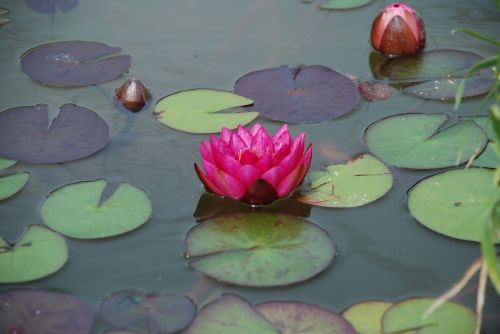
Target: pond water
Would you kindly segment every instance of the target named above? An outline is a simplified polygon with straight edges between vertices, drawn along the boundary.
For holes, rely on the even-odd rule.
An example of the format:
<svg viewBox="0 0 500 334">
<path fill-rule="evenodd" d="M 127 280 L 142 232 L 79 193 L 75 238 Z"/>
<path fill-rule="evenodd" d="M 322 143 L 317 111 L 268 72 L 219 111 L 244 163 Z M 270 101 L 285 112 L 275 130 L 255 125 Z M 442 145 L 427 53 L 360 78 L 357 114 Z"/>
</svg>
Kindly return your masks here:
<svg viewBox="0 0 500 334">
<path fill-rule="evenodd" d="M 277 299 L 298 300 L 318 304 L 339 312 L 357 301 L 375 299 L 394 301 L 413 296 L 438 296 L 452 285 L 481 253 L 476 243 L 456 240 L 437 234 L 416 222 L 407 210 L 406 193 L 418 180 L 437 172 L 407 170 L 390 167 L 395 179 L 393 189 L 377 202 L 356 209 L 333 209 L 313 207 L 307 219 L 320 225 L 328 231 L 338 247 L 338 255 L 327 270 L 308 281 L 282 288 L 243 288 L 214 281 L 189 268 L 183 256 L 185 235 L 196 223 L 193 213 L 204 190 L 193 169 L 193 162 L 200 161 L 199 142 L 208 136 L 180 132 L 162 125 L 152 116 L 153 102 L 168 94 L 189 88 L 213 88 L 231 90 L 236 79 L 250 71 L 283 65 L 321 64 L 358 77 L 371 78 L 368 58 L 371 51 L 369 36 L 372 19 L 389 1 L 377 1 L 356 10 L 333 12 L 318 10 L 317 2 L 303 4 L 300 0 L 250 1 L 218 0 L 147 0 L 81 0 L 76 8 L 66 13 L 47 15 L 31 10 L 22 0 L 2 0 L 1 6 L 9 9 L 11 22 L 0 29 L 1 110 L 24 105 L 47 104 L 53 114 L 61 104 L 74 103 L 97 112 L 110 126 L 110 141 L 106 148 L 91 157 L 63 164 L 37 165 L 18 163 L 11 170 L 31 172 L 29 184 L 17 195 L 0 203 L 0 235 L 13 243 L 29 224 L 40 223 L 39 207 L 49 192 L 69 183 L 104 178 L 117 182 L 126 181 L 146 191 L 152 200 L 153 216 L 143 227 L 122 236 L 94 241 L 67 239 L 70 255 L 68 263 L 57 273 L 31 283 L 4 285 L 0 288 L 33 287 L 70 293 L 86 300 L 96 310 L 101 299 L 116 290 L 135 288 L 150 292 L 174 292 L 190 294 L 199 305 L 223 292 L 234 292 L 255 303 Z M 133 58 L 129 74 L 101 85 L 70 89 L 45 86 L 32 81 L 20 68 L 19 56 L 33 46 L 63 40 L 97 41 L 120 47 Z M 365 127 L 383 117 L 407 111 L 448 112 L 451 121 L 474 110 L 481 98 L 467 98 L 459 112 L 454 112 L 450 102 L 428 101 L 396 91 L 391 99 L 375 102 L 361 101 L 355 111 L 337 119 L 316 124 L 289 125 L 294 134 L 305 131 L 314 148 L 311 171 L 351 159 L 368 151 L 362 139 Z M 418 10 L 425 22 L 428 36 L 427 49 L 456 48 L 473 51 L 486 56 L 496 51 L 486 44 L 460 34 L 450 34 L 455 27 L 467 27 L 500 39 L 500 16 L 492 0 L 421 0 L 407 2 Z M 130 76 L 137 76 L 151 89 L 153 101 L 137 115 L 115 108 L 112 101 L 113 91 Z M 497 333 L 500 326 L 500 302 L 490 286 L 487 290 L 484 333 Z M 457 300 L 473 309 L 477 282 L 473 283 Z M 258 118 L 272 132 L 282 124 Z M 101 333 L 104 325 L 97 321 L 94 332 Z"/>
</svg>

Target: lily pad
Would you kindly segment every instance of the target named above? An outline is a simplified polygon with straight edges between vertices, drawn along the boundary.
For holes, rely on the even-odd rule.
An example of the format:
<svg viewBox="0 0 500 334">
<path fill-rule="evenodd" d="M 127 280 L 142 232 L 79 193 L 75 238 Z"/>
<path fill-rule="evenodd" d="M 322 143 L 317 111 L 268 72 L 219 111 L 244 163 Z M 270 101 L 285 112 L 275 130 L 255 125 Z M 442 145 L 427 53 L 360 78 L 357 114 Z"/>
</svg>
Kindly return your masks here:
<svg viewBox="0 0 500 334">
<path fill-rule="evenodd" d="M 383 70 L 389 79 L 399 82 L 414 83 L 403 89 L 404 92 L 429 99 L 454 99 L 456 90 L 460 82 L 465 76 L 470 67 L 479 61 L 483 60 L 483 57 L 475 53 L 467 51 L 452 49 L 438 49 L 407 56 L 401 57 L 388 61 L 384 66 Z M 494 81 L 491 71 L 484 71 L 467 79 L 463 96 L 466 97 L 484 94 L 491 89 Z"/>
<path fill-rule="evenodd" d="M 142 333 L 161 333 L 165 334 L 178 332 L 188 326 L 193 319 L 196 313 L 196 307 L 192 300 L 184 295 L 176 294 L 169 294 L 147 295 L 140 291 L 132 290 L 125 290 L 116 292 L 102 300 L 100 306 L 100 316 L 116 329 L 124 329 L 138 331 Z"/>
<path fill-rule="evenodd" d="M 500 165 L 500 157 L 495 149 L 496 137 L 493 126 L 486 116 L 482 117 L 474 117 L 473 119 L 481 128 L 486 129 L 486 134 L 489 140 L 489 141 L 485 149 L 474 161 L 472 165 L 478 167 L 495 168 Z"/>
<path fill-rule="evenodd" d="M 14 195 L 22 189 L 27 183 L 30 176 L 29 172 L 24 172 L 4 177 L 0 177 L 0 201 L 10 197 Z"/>
<path fill-rule="evenodd" d="M 93 320 L 93 313 L 90 307 L 84 302 L 78 298 L 67 294 L 31 289 L 14 289 L 0 292 L 0 332 L 8 334 L 18 333 L 41 334 L 87 334 L 91 332 Z"/>
<path fill-rule="evenodd" d="M 190 230 L 186 238 L 186 255 L 190 260 L 189 264 L 193 268 L 205 274 L 218 280 L 239 285 L 256 286 L 278 286 L 291 284 L 306 280 L 316 275 L 325 269 L 333 260 L 335 253 L 335 247 L 327 232 L 320 227 L 303 219 L 283 214 L 262 212 L 231 214 L 209 219 Z"/>
<path fill-rule="evenodd" d="M 239 107 L 250 105 L 254 102 L 244 97 L 226 91 L 210 89 L 194 89 L 179 92 L 169 95 L 159 100 L 155 106 L 154 113 L 160 122 L 175 129 L 192 133 L 216 133 L 220 132 L 222 127 L 234 129 L 239 125 L 244 125 L 252 121 L 258 116 L 258 112 L 236 112 L 244 110 Z"/>
<path fill-rule="evenodd" d="M 66 262 L 68 258 L 68 249 L 64 238 L 57 234 L 39 225 L 30 225 L 27 229 L 22 237 L 12 246 L 0 237 L 0 283 L 15 283 L 31 281 L 47 276 L 59 270 Z"/>
<path fill-rule="evenodd" d="M 358 334 L 348 321 L 341 316 L 327 309 L 311 304 L 299 302 L 287 301 L 274 301 L 261 304 L 256 306 L 257 311 L 264 315 L 275 327 L 280 333 L 295 334 Z"/>
<path fill-rule="evenodd" d="M 0 170 L 2 170 L 10 167 L 16 164 L 17 162 L 18 161 L 14 160 L 0 158 Z"/>
<path fill-rule="evenodd" d="M 41 215 L 43 222 L 59 233 L 75 238 L 86 239 L 102 238 L 114 236 L 128 232 L 141 226 L 150 218 L 152 211 L 151 201 L 145 192 L 127 183 L 121 183 L 111 196 L 104 201 L 100 200 L 107 183 L 104 179 L 82 182 L 66 185 L 52 192 L 41 206 Z"/>
<path fill-rule="evenodd" d="M 364 301 L 352 305 L 343 311 L 342 315 L 351 323 L 359 334 L 384 334 L 382 331 L 382 318 L 386 310 L 394 304 L 382 301 Z"/>
<path fill-rule="evenodd" d="M 64 162 L 83 158 L 93 154 L 105 147 L 108 142 L 109 129 L 105 121 L 96 113 L 88 109 L 72 104 L 66 104 L 62 106 L 56 119 L 49 125 L 49 119 L 48 106 L 40 104 L 35 106 L 17 107 L 0 112 L 0 155 L 13 159 L 35 164 L 54 163 Z"/>
<path fill-rule="evenodd" d="M 482 130 L 471 120 L 459 122 L 445 129 L 440 129 L 447 119 L 447 115 L 442 113 L 432 114 L 408 113 L 388 117 L 371 124 L 365 131 L 365 143 L 373 154 L 388 164 L 403 168 L 424 169 L 440 168 L 459 165 L 469 160 L 478 148 L 482 150 L 487 142 Z"/>
<path fill-rule="evenodd" d="M 423 317 L 425 311 L 434 301 L 434 299 L 426 298 L 413 298 L 399 302 L 395 304 L 387 310 L 383 318 L 382 325 L 384 333 L 401 333 L 436 334 L 473 334 L 475 330 L 476 316 L 472 311 L 462 305 L 451 302 L 447 302 L 426 318 Z"/>
<path fill-rule="evenodd" d="M 372 2 L 374 0 L 329 0 L 320 5 L 321 10 L 322 9 L 335 10 L 342 10 L 351 9 L 359 7 L 364 6 Z"/>
<path fill-rule="evenodd" d="M 203 307 L 193 322 L 184 333 L 187 334 L 276 334 L 280 333 L 264 316 L 257 312 L 251 304 L 237 295 L 229 294 L 224 294 L 221 299 L 215 301 Z"/>
<path fill-rule="evenodd" d="M 130 68 L 132 58 L 128 55 L 117 55 L 122 49 L 115 47 L 111 47 L 103 43 L 84 41 L 64 41 L 41 45 L 31 49 L 24 53 L 21 57 L 21 66 L 23 71 L 32 79 L 41 83 L 49 85 L 71 87 L 80 86 L 95 85 L 112 80 L 124 73 Z"/>
<path fill-rule="evenodd" d="M 251 72 L 238 79 L 234 87 L 234 92 L 254 100 L 253 109 L 257 111 L 264 117 L 274 120 L 295 123 L 316 123 L 336 118 L 354 110 L 359 100 L 359 94 L 357 86 L 350 78 L 325 66 L 314 65 L 304 67 L 292 68 L 285 66 Z"/>
<path fill-rule="evenodd" d="M 362 206 L 370 203 L 380 198 L 389 191 L 392 186 L 393 182 L 392 174 L 382 162 L 370 155 L 365 154 L 346 164 L 340 164 L 328 166 L 326 171 L 322 171 L 311 173 L 309 177 L 311 181 L 310 186 L 312 190 L 304 194 L 297 197 L 299 201 L 313 205 L 321 206 L 342 208 Z"/>
<path fill-rule="evenodd" d="M 37 12 L 44 14 L 54 15 L 58 9 L 59 10 L 64 13 L 66 13 L 72 10 L 78 6 L 79 0 L 25 0 L 28 7 Z"/>
<path fill-rule="evenodd" d="M 408 206 L 411 213 L 420 223 L 437 232 L 453 238 L 474 241 L 481 241 L 486 224 L 491 218 L 491 209 L 500 196 L 498 189 L 492 181 L 494 171 L 480 168 L 470 168 L 466 170 L 462 169 L 447 171 L 429 177 L 416 184 L 410 191 L 408 197 Z"/>
</svg>

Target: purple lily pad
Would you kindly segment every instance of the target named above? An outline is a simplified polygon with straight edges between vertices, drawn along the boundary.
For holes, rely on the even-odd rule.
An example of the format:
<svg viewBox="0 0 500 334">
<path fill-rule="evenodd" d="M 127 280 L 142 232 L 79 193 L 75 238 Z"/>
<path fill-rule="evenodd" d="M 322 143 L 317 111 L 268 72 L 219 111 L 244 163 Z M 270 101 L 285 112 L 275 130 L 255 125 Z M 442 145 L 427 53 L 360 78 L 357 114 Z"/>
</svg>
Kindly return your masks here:
<svg viewBox="0 0 500 334">
<path fill-rule="evenodd" d="M 393 90 L 390 86 L 383 84 L 374 82 L 361 81 L 358 86 L 361 96 L 365 99 L 371 101 L 376 101 L 386 99 L 392 96 L 392 90 Z"/>
<path fill-rule="evenodd" d="M 102 300 L 100 306 L 100 316 L 116 329 L 135 330 L 148 333 L 160 333 L 164 334 L 177 332 L 188 326 L 193 319 L 196 313 L 196 306 L 191 299 L 186 296 L 177 294 L 169 294 L 147 295 L 140 291 L 132 290 L 125 290 L 116 292 Z"/>
<path fill-rule="evenodd" d="M 235 93 L 255 100 L 251 110 L 257 111 L 264 117 L 275 120 L 293 123 L 316 123 L 339 117 L 353 110 L 357 105 L 359 98 L 357 85 L 348 77 L 325 66 L 314 65 L 305 67 L 291 68 L 287 66 L 251 72 L 238 79 L 234 87 Z"/>
<path fill-rule="evenodd" d="M 21 66 L 24 72 L 32 79 L 48 85 L 63 86 L 70 87 L 92 85 L 101 83 L 115 79 L 129 69 L 131 65 L 131 57 L 128 55 L 117 55 L 122 49 L 115 47 L 111 47 L 103 43 L 84 41 L 65 41 L 46 44 L 30 49 L 21 56 Z"/>
<path fill-rule="evenodd" d="M 340 315 L 322 307 L 306 303 L 290 301 L 276 301 L 272 302 L 267 302 L 256 306 L 257 311 L 264 315 L 281 333 L 300 334 L 355 334 L 357 333 L 350 323 Z"/>
<path fill-rule="evenodd" d="M 60 107 L 59 114 L 49 126 L 48 105 L 39 104 L 34 106 L 17 107 L 0 112 L 0 155 L 8 158 L 36 164 L 56 163 L 74 160 L 86 157 L 102 149 L 108 142 L 109 130 L 105 121 L 97 114 L 91 110 L 72 104 L 66 104 Z"/>
<path fill-rule="evenodd" d="M 57 9 L 64 13 L 66 13 L 72 10 L 78 6 L 79 0 L 24 0 L 29 8 L 37 12 L 44 14 L 54 15 Z"/>
<path fill-rule="evenodd" d="M 0 292 L 0 333 L 13 334 L 17 333 L 42 334 L 90 334 L 93 321 L 93 313 L 89 306 L 84 302 L 73 296 L 65 294 L 31 289 L 14 289 Z"/>
</svg>

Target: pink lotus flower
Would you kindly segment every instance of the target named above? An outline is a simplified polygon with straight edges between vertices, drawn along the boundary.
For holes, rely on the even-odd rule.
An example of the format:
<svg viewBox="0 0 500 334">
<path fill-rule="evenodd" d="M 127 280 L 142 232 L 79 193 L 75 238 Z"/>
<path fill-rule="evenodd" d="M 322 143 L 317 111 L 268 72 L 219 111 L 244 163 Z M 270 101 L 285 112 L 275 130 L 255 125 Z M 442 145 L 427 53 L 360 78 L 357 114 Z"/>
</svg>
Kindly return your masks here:
<svg viewBox="0 0 500 334">
<path fill-rule="evenodd" d="M 207 189 L 218 195 L 238 200 L 242 200 L 252 204 L 267 204 L 279 198 L 285 197 L 301 184 L 310 166 L 312 154 L 312 144 L 304 151 L 305 132 L 292 139 L 286 123 L 271 137 L 260 124 L 256 124 L 249 130 L 240 125 L 234 133 L 223 127 L 219 138 L 211 134 L 210 141 L 201 141 L 200 148 L 205 175 L 195 162 L 195 169 L 200 179 Z"/>
<path fill-rule="evenodd" d="M 423 21 L 415 11 L 409 6 L 401 2 L 397 2 L 387 6 L 379 13 L 372 24 L 371 37 L 371 44 L 375 49 L 385 55 L 392 56 L 417 53 L 425 46 L 426 35 Z"/>
</svg>

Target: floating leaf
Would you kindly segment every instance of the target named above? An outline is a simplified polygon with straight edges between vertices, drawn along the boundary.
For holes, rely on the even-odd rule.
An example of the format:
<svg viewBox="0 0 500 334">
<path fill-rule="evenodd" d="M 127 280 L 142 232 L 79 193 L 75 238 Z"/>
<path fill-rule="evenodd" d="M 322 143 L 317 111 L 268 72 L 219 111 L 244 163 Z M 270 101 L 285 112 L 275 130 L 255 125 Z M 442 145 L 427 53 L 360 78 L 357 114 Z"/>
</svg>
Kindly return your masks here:
<svg viewBox="0 0 500 334">
<path fill-rule="evenodd" d="M 49 125 L 48 105 L 40 105 L 34 106 L 13 108 L 0 112 L 0 155 L 30 163 L 59 163 L 84 158 L 102 149 L 107 144 L 109 131 L 108 126 L 102 118 L 91 110 L 72 104 L 66 104 L 62 106 L 56 119 Z"/>
<path fill-rule="evenodd" d="M 17 161 L 13 160 L 6 159 L 0 158 L 0 170 L 2 170 L 10 167 L 17 163 Z"/>
<path fill-rule="evenodd" d="M 234 92 L 255 100 L 252 108 L 259 112 L 262 116 L 274 120 L 295 123 L 316 123 L 339 117 L 355 109 L 359 99 L 357 85 L 348 77 L 336 71 L 324 66 L 315 65 L 295 68 L 291 68 L 287 66 L 251 72 L 238 79 L 234 87 Z"/>
<path fill-rule="evenodd" d="M 78 6 L 79 0 L 25 0 L 28 7 L 37 12 L 44 14 L 54 15 L 58 8 L 61 12 L 66 13 L 72 10 Z"/>
<path fill-rule="evenodd" d="M 28 181 L 30 174 L 26 172 L 21 173 L 3 177 L 0 177 L 0 200 L 8 198 L 12 196 L 18 192 L 25 186 Z"/>
<path fill-rule="evenodd" d="M 0 283 L 15 283 L 35 280 L 49 275 L 59 270 L 65 263 L 68 257 L 68 251 L 65 240 L 59 235 L 39 225 L 30 225 L 27 229 L 22 237 L 12 246 L 0 237 Z"/>
<path fill-rule="evenodd" d="M 280 333 L 295 334 L 355 334 L 357 333 L 348 321 L 341 316 L 327 309 L 311 304 L 289 301 L 275 301 L 273 302 L 267 302 L 256 306 L 256 310 L 262 314 L 278 329 Z"/>
<path fill-rule="evenodd" d="M 451 302 L 447 302 L 431 314 L 431 315 L 424 319 L 423 315 L 426 310 L 435 300 L 428 298 L 412 298 L 397 303 L 388 309 L 384 315 L 382 325 L 384 333 L 406 333 L 431 334 L 473 334 L 475 329 L 476 317 L 472 311 L 462 305 Z"/>
<path fill-rule="evenodd" d="M 162 123 L 176 129 L 192 133 L 216 133 L 220 132 L 222 127 L 234 129 L 239 125 L 244 125 L 250 122 L 258 116 L 258 112 L 237 112 L 239 107 L 250 105 L 253 101 L 244 97 L 226 91 L 209 89 L 194 89 L 179 92 L 169 95 L 159 100 L 156 105 L 154 112 L 158 120 Z"/>
<path fill-rule="evenodd" d="M 237 295 L 229 294 L 224 294 L 221 299 L 215 301 L 203 307 L 193 322 L 184 333 L 187 334 L 276 334 L 280 333 L 267 319 L 255 310 L 251 304 Z"/>
<path fill-rule="evenodd" d="M 446 114 L 430 114 L 410 113 L 391 116 L 375 122 L 368 127 L 365 133 L 365 142 L 371 152 L 388 164 L 404 168 L 425 169 L 440 168 L 459 165 L 469 160 L 478 148 L 482 149 L 486 144 L 487 139 L 483 136 L 482 129 L 472 121 L 462 121 L 445 129 L 439 130 L 448 118 Z"/>
<path fill-rule="evenodd" d="M 388 192 L 392 186 L 393 182 L 392 174 L 383 163 L 370 155 L 361 155 L 361 156 L 345 165 L 340 164 L 328 166 L 326 171 L 315 172 L 310 174 L 311 184 L 312 191 L 296 197 L 299 201 L 313 205 L 329 207 L 355 207 L 365 205 L 378 199 Z"/>
<path fill-rule="evenodd" d="M 371 0 L 329 0 L 319 6 L 321 9 L 336 10 L 342 10 L 351 9 L 359 7 L 364 6 L 373 1 Z"/>
<path fill-rule="evenodd" d="M 362 97 L 370 101 L 376 101 L 386 99 L 392 96 L 392 91 L 393 89 L 389 86 L 384 84 L 378 83 L 374 83 L 365 81 L 361 81 L 358 86 L 359 91 Z"/>
<path fill-rule="evenodd" d="M 481 128 L 486 129 L 486 133 L 489 141 L 485 149 L 474 161 L 472 165 L 475 166 L 480 167 L 495 168 L 500 165 L 500 157 L 497 153 L 495 149 L 496 137 L 495 132 L 493 126 L 487 117 L 474 117 L 473 119 L 475 123 L 479 125 Z"/>
<path fill-rule="evenodd" d="M 382 318 L 386 310 L 393 305 L 392 303 L 380 301 L 364 301 L 352 305 L 345 310 L 342 314 L 354 327 L 359 334 L 383 334 L 382 329 Z"/>
<path fill-rule="evenodd" d="M 91 332 L 93 320 L 93 314 L 91 308 L 84 302 L 78 298 L 70 295 L 60 293 L 30 289 L 14 289 L 0 292 L 0 332 L 8 334 L 22 333 L 31 334 L 87 334 Z"/>
<path fill-rule="evenodd" d="M 479 168 L 470 168 L 466 170 L 462 169 L 447 171 L 429 177 L 416 184 L 410 191 L 408 197 L 408 204 L 411 214 L 421 223 L 432 230 L 450 237 L 473 241 L 481 241 L 486 224 L 491 219 L 490 215 L 491 209 L 500 196 L 498 189 L 493 183 L 493 171 Z"/>
<path fill-rule="evenodd" d="M 103 43 L 84 41 L 64 41 L 41 45 L 31 49 L 24 53 L 21 57 L 21 66 L 23 71 L 32 79 L 47 85 L 64 86 L 71 87 L 93 85 L 112 80 L 124 73 L 130 68 L 132 58 L 128 55 L 116 55 L 122 50 L 119 48 L 111 47 Z"/>
<path fill-rule="evenodd" d="M 104 179 L 82 182 L 66 185 L 52 192 L 42 205 L 41 216 L 44 223 L 61 234 L 76 238 L 86 239 L 110 237 L 128 232 L 142 225 L 150 218 L 152 211 L 151 202 L 145 192 L 127 183 L 121 183 L 112 195 L 104 201 L 100 203 L 103 192 L 107 184 Z"/>
<path fill-rule="evenodd" d="M 112 294 L 101 301 L 100 308 L 101 317 L 116 329 L 138 330 L 142 333 L 161 333 L 165 334 L 178 332 L 188 326 L 193 319 L 196 313 L 196 307 L 192 300 L 184 295 L 176 294 L 166 294 L 150 295 L 146 296 L 143 292 L 134 290 L 123 290 Z"/>
<path fill-rule="evenodd" d="M 335 247 L 325 230 L 314 224 L 302 219 L 284 214 L 261 212 L 253 212 L 220 216 L 206 221 L 190 230 L 186 238 L 186 254 L 190 259 L 190 266 L 195 269 L 218 280 L 239 285 L 258 286 L 275 286 L 291 284 L 309 279 L 325 269 L 333 260 L 335 253 Z"/>
</svg>

